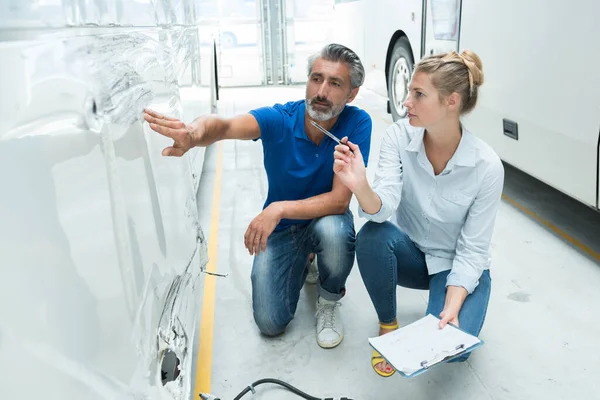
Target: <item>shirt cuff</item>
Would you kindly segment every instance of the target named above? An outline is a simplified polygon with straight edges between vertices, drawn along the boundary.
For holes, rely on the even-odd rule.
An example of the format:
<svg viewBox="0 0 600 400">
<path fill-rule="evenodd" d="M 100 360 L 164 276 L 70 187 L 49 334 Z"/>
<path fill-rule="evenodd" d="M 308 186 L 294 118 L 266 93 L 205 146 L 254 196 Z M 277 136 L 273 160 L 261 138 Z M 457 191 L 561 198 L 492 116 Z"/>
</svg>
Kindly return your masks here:
<svg viewBox="0 0 600 400">
<path fill-rule="evenodd" d="M 378 212 L 374 214 L 370 214 L 364 211 L 360 206 L 359 204 L 358 208 L 358 212 L 359 216 L 367 219 L 367 220 L 379 223 L 385 222 L 387 219 L 385 216 L 385 212 L 383 202 Z"/>
<path fill-rule="evenodd" d="M 447 277 L 446 287 L 449 286 L 457 286 L 465 288 L 467 290 L 468 294 L 472 294 L 475 289 L 479 283 L 479 278 L 474 279 L 471 277 L 463 273 L 451 271 Z"/>
</svg>

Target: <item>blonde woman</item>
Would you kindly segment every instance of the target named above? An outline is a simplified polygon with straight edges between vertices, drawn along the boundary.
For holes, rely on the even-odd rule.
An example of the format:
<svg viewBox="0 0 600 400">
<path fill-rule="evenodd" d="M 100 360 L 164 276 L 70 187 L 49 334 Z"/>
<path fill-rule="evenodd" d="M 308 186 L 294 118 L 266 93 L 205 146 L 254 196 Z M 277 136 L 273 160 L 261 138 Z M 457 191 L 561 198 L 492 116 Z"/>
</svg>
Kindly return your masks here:
<svg viewBox="0 0 600 400">
<path fill-rule="evenodd" d="M 359 215 L 369 220 L 356 237 L 356 253 L 359 269 L 378 316 L 380 336 L 399 328 L 396 316 L 396 285 L 429 291 L 429 300 L 426 312 L 440 318 L 440 328 L 451 322 L 477 337 L 484 322 L 491 290 L 490 265 L 490 242 L 503 189 L 504 169 L 499 157 L 488 145 L 465 129 L 460 118 L 475 107 L 483 77 L 481 60 L 474 52 L 465 51 L 460 54 L 453 52 L 427 57 L 420 61 L 415 68 L 405 105 L 408 110 L 408 118 L 397 122 L 387 129 L 381 146 L 380 157 L 373 186 L 367 180 L 366 171 L 359 147 L 343 138 L 346 145 L 338 145 L 334 154 L 334 173 L 355 195 L 359 203 Z M 375 351 L 371 362 L 377 374 L 387 377 L 396 371 Z M 465 361 L 468 353 L 454 360 Z"/>
</svg>

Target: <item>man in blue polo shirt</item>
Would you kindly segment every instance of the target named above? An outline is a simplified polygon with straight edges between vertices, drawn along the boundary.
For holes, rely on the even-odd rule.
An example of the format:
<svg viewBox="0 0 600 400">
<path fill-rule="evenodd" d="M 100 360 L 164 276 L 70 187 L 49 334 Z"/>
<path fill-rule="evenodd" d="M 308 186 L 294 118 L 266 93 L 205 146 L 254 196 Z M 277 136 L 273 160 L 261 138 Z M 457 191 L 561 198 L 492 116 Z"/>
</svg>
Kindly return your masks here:
<svg viewBox="0 0 600 400">
<path fill-rule="evenodd" d="M 347 139 L 359 146 L 366 162 L 369 154 L 372 122 L 367 112 L 346 104 L 354 100 L 364 80 L 364 69 L 359 58 L 351 49 L 332 43 L 309 59 L 306 99 L 252 110 L 247 114 L 228 119 L 211 116 L 200 117 L 189 124 L 146 110 L 145 118 L 154 130 L 175 140 L 173 146 L 162 151 L 164 156 L 181 156 L 192 146 L 207 146 L 219 140 L 229 139 L 262 140 L 264 164 L 268 180 L 268 194 L 262 211 L 250 224 L 244 236 L 245 245 L 251 255 L 255 255 L 251 276 L 252 282 L 254 319 L 262 333 L 269 336 L 281 335 L 294 316 L 301 289 L 307 276 L 309 255 L 316 254 L 318 260 L 317 343 L 324 348 L 336 347 L 343 340 L 343 329 L 339 315 L 339 302 L 345 293 L 345 283 L 354 263 L 354 247 L 355 233 L 352 213 L 348 208 L 352 194 L 333 174 L 333 155 L 336 142 L 312 125 L 310 121 L 315 121 L 343 141 Z"/>
</svg>

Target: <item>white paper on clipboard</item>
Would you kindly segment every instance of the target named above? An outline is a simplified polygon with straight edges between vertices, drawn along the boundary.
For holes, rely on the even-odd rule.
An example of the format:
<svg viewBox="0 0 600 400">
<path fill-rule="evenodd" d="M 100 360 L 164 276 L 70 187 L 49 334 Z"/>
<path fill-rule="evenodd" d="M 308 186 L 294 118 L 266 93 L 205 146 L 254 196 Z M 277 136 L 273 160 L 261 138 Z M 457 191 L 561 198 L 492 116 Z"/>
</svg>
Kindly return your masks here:
<svg viewBox="0 0 600 400">
<path fill-rule="evenodd" d="M 467 350 L 481 343 L 481 340 L 449 324 L 441 330 L 439 326 L 439 319 L 430 314 L 417 321 L 388 334 L 373 338 L 369 338 L 369 343 L 397 370 L 408 376 L 438 363 L 447 358 Z"/>
</svg>

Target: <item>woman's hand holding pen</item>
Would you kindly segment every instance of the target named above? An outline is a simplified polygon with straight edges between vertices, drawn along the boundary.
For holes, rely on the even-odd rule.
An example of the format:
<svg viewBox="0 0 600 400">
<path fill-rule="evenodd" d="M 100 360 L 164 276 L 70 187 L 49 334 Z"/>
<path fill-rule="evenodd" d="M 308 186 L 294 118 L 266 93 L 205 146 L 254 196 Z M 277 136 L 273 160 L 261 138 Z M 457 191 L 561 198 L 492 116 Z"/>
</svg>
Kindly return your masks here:
<svg viewBox="0 0 600 400">
<path fill-rule="evenodd" d="M 366 170 L 361 152 L 360 151 L 359 146 L 349 141 L 347 137 L 344 137 L 341 141 L 342 144 L 335 146 L 333 171 L 346 186 L 354 193 L 360 190 L 361 187 L 368 184 L 366 176 Z"/>
</svg>

